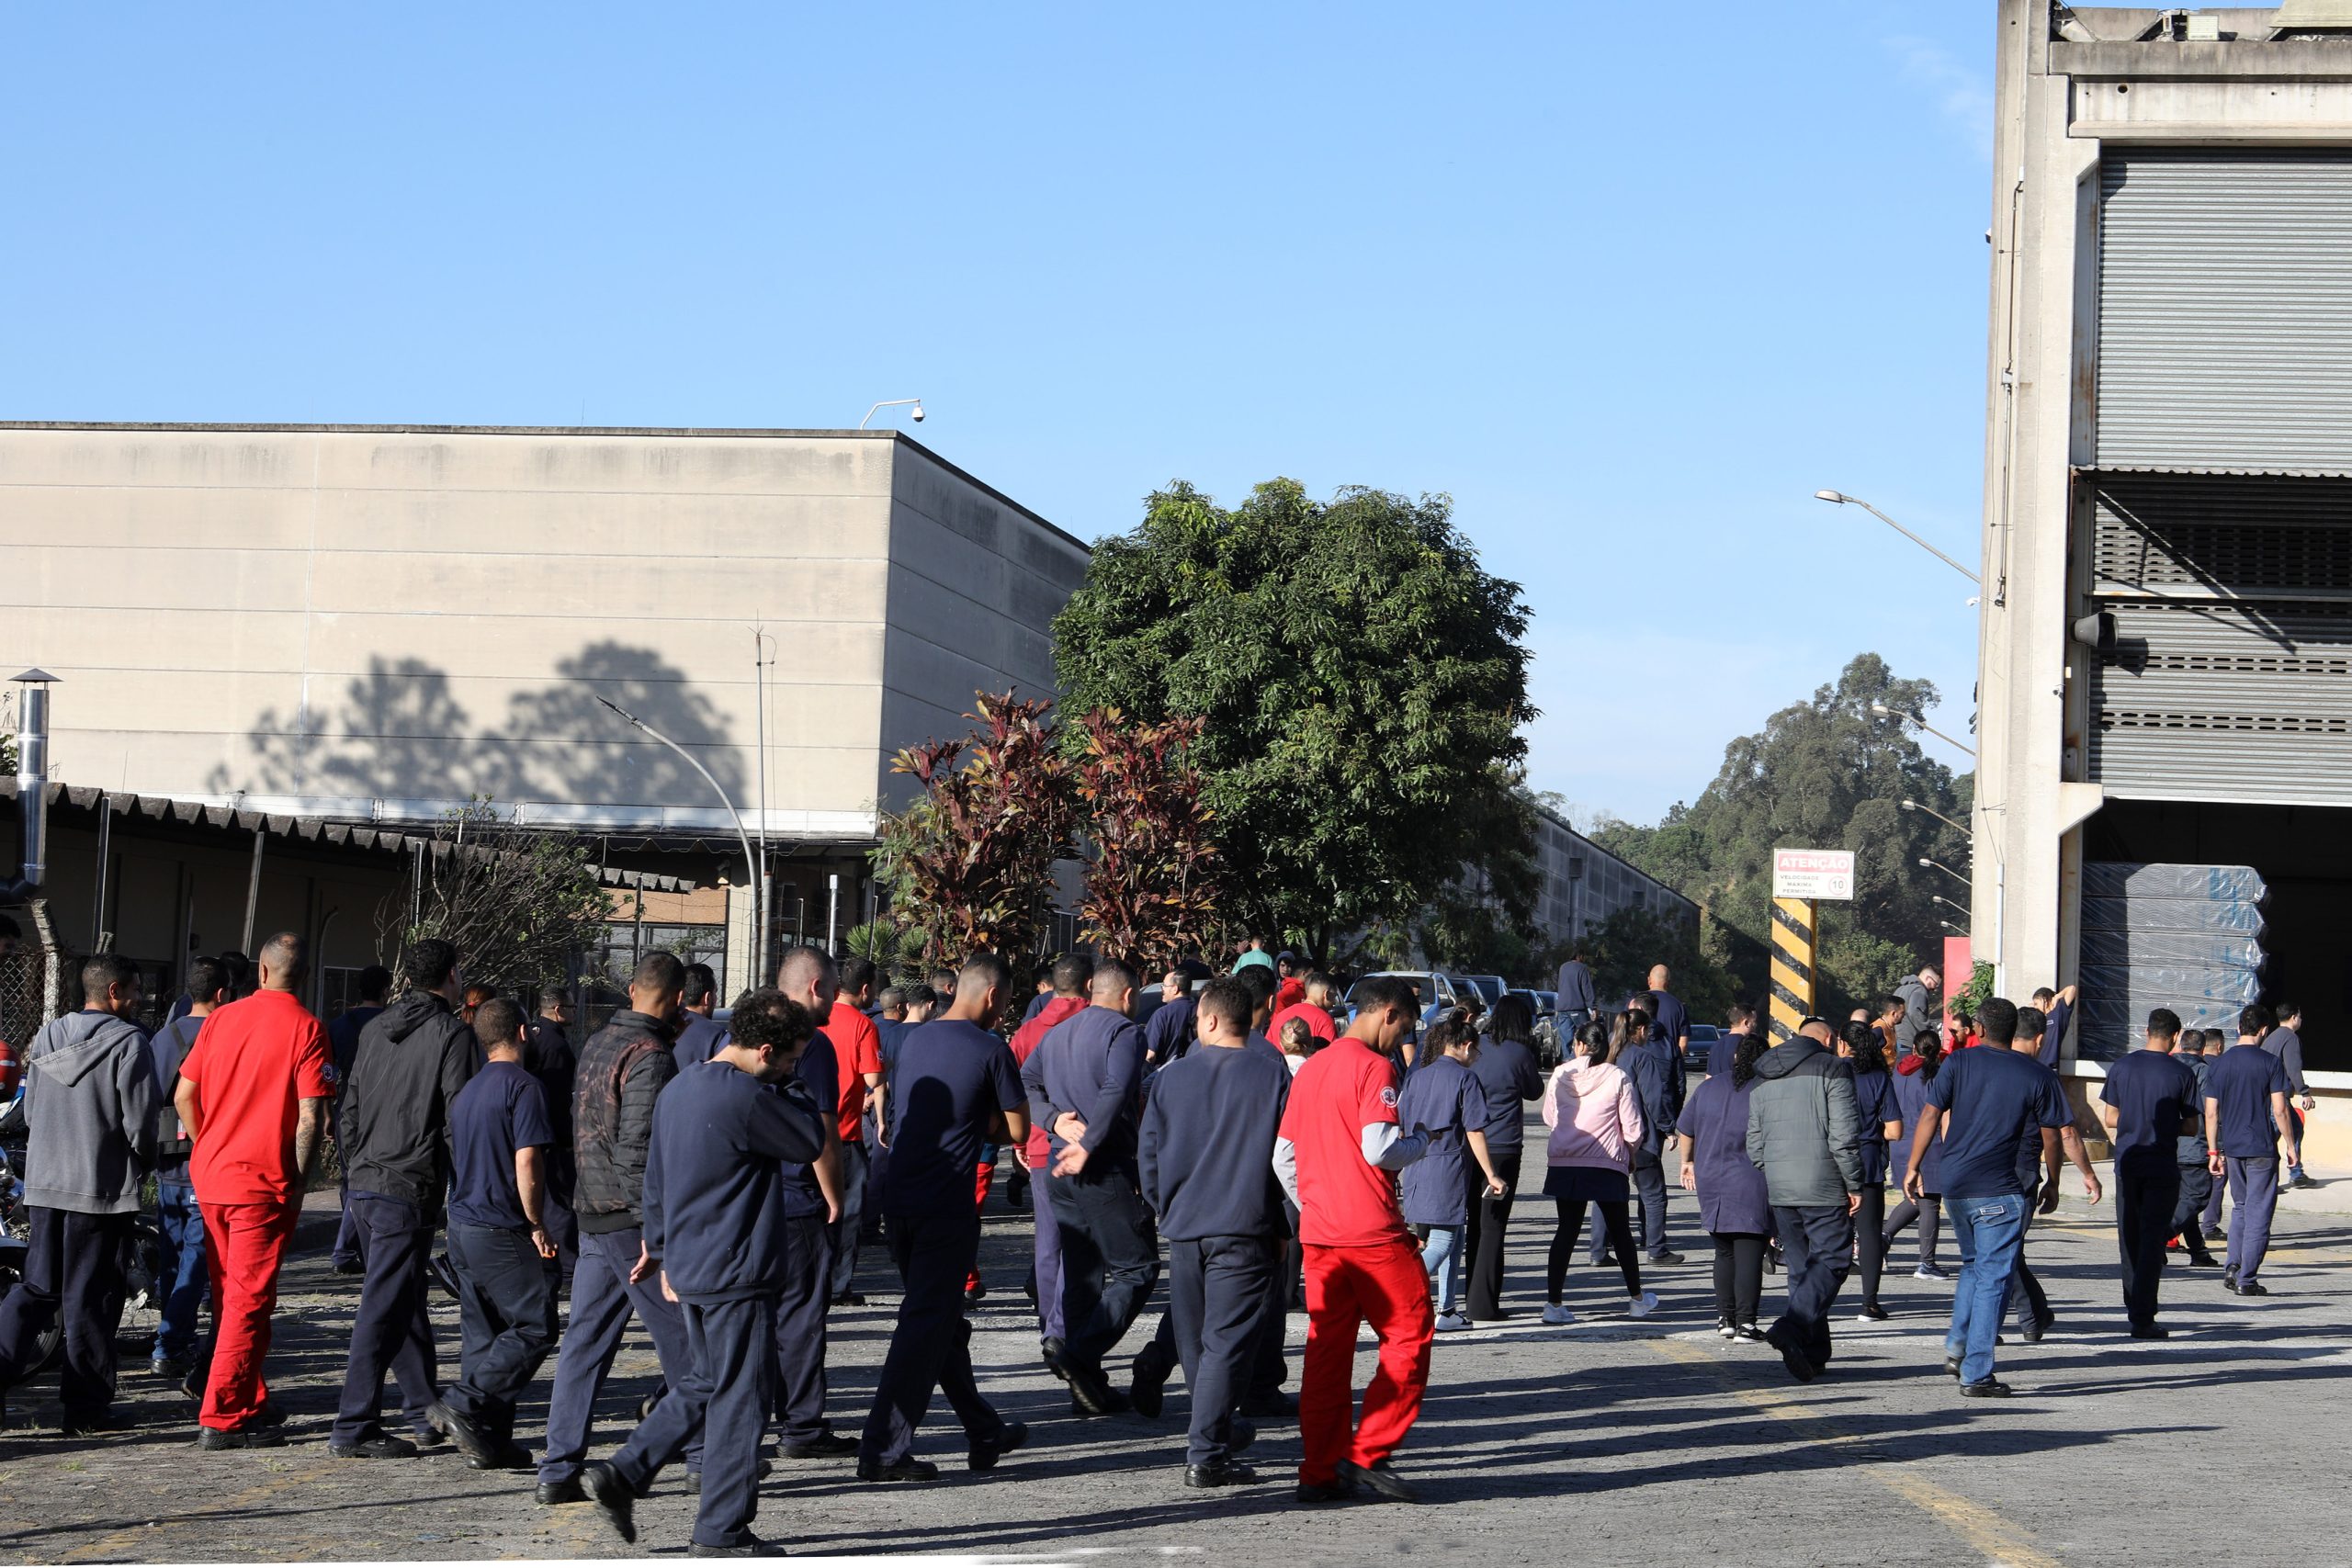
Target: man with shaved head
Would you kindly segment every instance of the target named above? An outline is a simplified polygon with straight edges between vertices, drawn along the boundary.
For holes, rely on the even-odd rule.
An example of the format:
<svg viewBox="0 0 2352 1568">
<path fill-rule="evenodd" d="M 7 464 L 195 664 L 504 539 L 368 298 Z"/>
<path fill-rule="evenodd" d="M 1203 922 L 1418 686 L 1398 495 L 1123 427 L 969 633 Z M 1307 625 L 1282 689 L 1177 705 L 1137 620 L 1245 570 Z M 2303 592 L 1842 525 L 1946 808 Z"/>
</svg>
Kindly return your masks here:
<svg viewBox="0 0 2352 1568">
<path fill-rule="evenodd" d="M 1048 1368 L 1069 1382 L 1075 1408 L 1087 1416 L 1112 1414 L 1128 1402 L 1107 1382 L 1102 1363 L 1140 1314 L 1159 1275 L 1157 1237 L 1149 1210 L 1141 1197 L 1136 1159 L 1143 1045 L 1141 1032 L 1130 1017 L 1136 986 L 1132 971 L 1114 962 L 1095 968 L 1087 1006 L 1050 1030 L 1021 1070 L 1033 1117 L 1048 1130 L 1052 1158 L 1048 1194 L 1061 1239 L 1064 1340 L 1045 1346 Z M 1138 1369 L 1138 1382 L 1151 1382 L 1149 1367 Z"/>
<path fill-rule="evenodd" d="M 817 1030 L 797 1058 L 795 1075 L 816 1104 L 825 1108 L 822 1155 L 811 1164 L 785 1163 L 781 1184 L 785 1285 L 775 1313 L 775 1410 L 786 1457 L 799 1459 L 842 1458 L 855 1451 L 855 1440 L 832 1431 L 825 1414 L 828 1348 L 826 1327 L 832 1252 L 828 1228 L 842 1213 L 842 1146 L 838 1122 L 839 1084 L 844 1065 L 827 1027 L 845 1010 L 836 1006 L 840 976 L 834 960 L 820 948 L 802 944 L 786 952 L 778 970 L 776 990 L 808 1014 Z"/>
</svg>

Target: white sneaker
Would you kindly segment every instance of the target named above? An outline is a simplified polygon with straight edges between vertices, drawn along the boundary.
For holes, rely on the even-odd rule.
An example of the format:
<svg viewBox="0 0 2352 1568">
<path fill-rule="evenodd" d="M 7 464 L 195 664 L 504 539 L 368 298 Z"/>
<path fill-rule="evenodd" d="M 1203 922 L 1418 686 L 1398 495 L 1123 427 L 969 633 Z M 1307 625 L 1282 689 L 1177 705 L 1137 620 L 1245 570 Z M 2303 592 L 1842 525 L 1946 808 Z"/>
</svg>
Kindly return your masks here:
<svg viewBox="0 0 2352 1568">
<path fill-rule="evenodd" d="M 1470 1329 L 1473 1325 L 1471 1320 L 1464 1314 L 1449 1312 L 1437 1316 L 1435 1326 L 1441 1333 Z"/>
<path fill-rule="evenodd" d="M 1631 1315 L 1637 1318 L 1646 1317 L 1656 1311 L 1660 1303 L 1659 1298 L 1654 1292 L 1645 1291 L 1638 1297 L 1632 1298 L 1627 1310 Z"/>
<path fill-rule="evenodd" d="M 1574 1324 L 1577 1320 L 1572 1311 L 1558 1303 L 1551 1303 L 1545 1307 L 1542 1321 L 1548 1325 L 1565 1325 Z"/>
</svg>

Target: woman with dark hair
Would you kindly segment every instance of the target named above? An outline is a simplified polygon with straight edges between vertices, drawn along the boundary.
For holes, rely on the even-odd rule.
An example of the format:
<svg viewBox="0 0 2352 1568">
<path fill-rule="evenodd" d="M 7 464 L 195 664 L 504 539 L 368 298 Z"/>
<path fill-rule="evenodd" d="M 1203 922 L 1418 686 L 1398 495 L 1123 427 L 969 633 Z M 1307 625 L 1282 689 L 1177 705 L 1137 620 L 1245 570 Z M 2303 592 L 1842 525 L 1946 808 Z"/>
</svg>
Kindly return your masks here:
<svg viewBox="0 0 2352 1568">
<path fill-rule="evenodd" d="M 1485 1093 L 1487 1113 L 1484 1130 L 1491 1161 L 1507 1189 L 1500 1196 L 1475 1194 L 1470 1207 L 1466 1244 L 1470 1257 L 1466 1310 L 1474 1321 L 1500 1319 L 1508 1315 L 1500 1304 L 1505 1262 L 1505 1240 L 1519 1179 L 1523 1150 L 1524 1103 L 1542 1097 L 1545 1082 L 1538 1064 L 1532 1012 L 1524 998 L 1513 992 L 1497 1001 L 1471 1070 Z"/>
<path fill-rule="evenodd" d="M 1860 1131 L 1860 1156 L 1864 1184 L 1854 1217 L 1858 1261 L 1862 1297 L 1858 1314 L 1861 1320 L 1884 1321 L 1889 1315 L 1878 1301 L 1887 1244 L 1885 1233 L 1885 1185 L 1889 1172 L 1889 1143 L 1900 1138 L 1905 1122 L 1885 1057 L 1884 1036 L 1868 1021 L 1847 1024 L 1837 1053 L 1852 1065 Z"/>
<path fill-rule="evenodd" d="M 1756 1062 L 1768 1047 L 1766 1038 L 1751 1033 L 1734 1038 L 1729 1074 L 1712 1074 L 1692 1091 L 1678 1127 L 1682 1185 L 1698 1195 L 1702 1225 L 1714 1241 L 1713 1286 L 1718 1312 L 1717 1332 L 1725 1338 L 1762 1342 L 1758 1322 L 1767 1239 L 1774 1228 L 1763 1173 L 1747 1156 L 1746 1141 Z"/>
<path fill-rule="evenodd" d="M 1546 1325 L 1572 1324 L 1576 1317 L 1562 1303 L 1562 1288 L 1589 1203 L 1597 1205 L 1630 1296 L 1629 1314 L 1643 1318 L 1657 1309 L 1658 1297 L 1643 1290 L 1629 1223 L 1630 1172 L 1645 1131 L 1638 1098 L 1631 1079 L 1622 1069 L 1603 1060 L 1611 1045 L 1607 1029 L 1590 1023 L 1576 1035 L 1576 1055 L 1554 1072 L 1544 1099 L 1544 1120 L 1550 1131 L 1545 1192 L 1555 1201 L 1559 1219 L 1548 1256 Z"/>
<path fill-rule="evenodd" d="M 1941 1035 L 1930 1028 L 1915 1033 L 1912 1053 L 1903 1057 L 1893 1075 L 1893 1089 L 1901 1124 L 1896 1131 L 1894 1159 L 1898 1168 L 1907 1166 L 1910 1145 L 1940 1061 L 1945 1054 Z M 1881 1246 L 1885 1248 L 1916 1217 L 1919 1233 L 1920 1261 L 1913 1277 L 1922 1280 L 1949 1280 L 1951 1276 L 1935 1262 L 1939 1236 L 1940 1137 L 1930 1144 L 1921 1161 L 1920 1173 L 1926 1200 L 1924 1203 L 1906 1199 L 1887 1217 Z"/>
</svg>

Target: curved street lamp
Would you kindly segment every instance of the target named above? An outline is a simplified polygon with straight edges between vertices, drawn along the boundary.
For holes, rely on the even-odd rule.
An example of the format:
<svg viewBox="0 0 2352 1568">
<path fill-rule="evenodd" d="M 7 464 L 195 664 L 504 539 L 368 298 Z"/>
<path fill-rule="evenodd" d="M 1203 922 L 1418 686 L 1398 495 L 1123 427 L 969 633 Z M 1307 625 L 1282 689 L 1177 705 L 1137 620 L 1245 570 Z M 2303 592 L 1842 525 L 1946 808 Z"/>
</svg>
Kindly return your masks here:
<svg viewBox="0 0 2352 1568">
<path fill-rule="evenodd" d="M 1899 803 L 1902 810 L 1925 814 L 1973 840 L 1973 832 L 1960 823 L 1909 798 L 1905 798 Z"/>
<path fill-rule="evenodd" d="M 1922 716 L 1894 709 L 1882 703 L 1873 701 L 1868 711 L 1879 716 L 1894 718 L 1912 724 L 1923 731 L 1936 737 L 1973 758 L 1978 755 L 1974 749 L 1928 724 Z"/>
<path fill-rule="evenodd" d="M 1918 858 L 1917 863 L 1924 867 L 1932 867 L 1943 872 L 1964 886 L 1972 886 L 1969 878 L 1962 874 L 1929 857 L 1923 856 Z"/>
<path fill-rule="evenodd" d="M 1982 583 L 1977 574 L 1866 502 L 1833 490 L 1825 490 L 1815 491 L 1815 498 L 1835 504 L 1847 504 L 1860 507 L 1929 553 L 1973 583 Z"/>
<path fill-rule="evenodd" d="M 628 723 L 668 748 L 684 761 L 707 783 L 725 807 L 732 820 L 747 864 L 748 884 L 756 897 L 762 890 L 758 864 L 749 838 L 734 803 L 716 779 L 694 756 L 670 739 L 600 694 L 594 694 L 597 701 Z"/>
</svg>

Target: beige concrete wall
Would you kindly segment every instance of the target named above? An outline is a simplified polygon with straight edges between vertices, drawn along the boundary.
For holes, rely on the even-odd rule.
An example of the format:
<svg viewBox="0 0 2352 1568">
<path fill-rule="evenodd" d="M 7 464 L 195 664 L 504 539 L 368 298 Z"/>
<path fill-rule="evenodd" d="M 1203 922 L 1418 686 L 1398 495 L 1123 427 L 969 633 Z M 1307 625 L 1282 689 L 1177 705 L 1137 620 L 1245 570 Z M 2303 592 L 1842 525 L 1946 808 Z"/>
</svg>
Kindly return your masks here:
<svg viewBox="0 0 2352 1568">
<path fill-rule="evenodd" d="M 0 671 L 37 663 L 57 674 L 53 777 L 110 788 L 379 820 L 416 819 L 480 793 L 519 807 L 527 819 L 599 826 L 718 828 L 725 813 L 690 767 L 597 705 L 607 695 L 686 747 L 757 823 L 753 625 L 768 631 L 766 799 L 772 834 L 836 840 L 869 833 L 886 757 L 967 706 L 972 687 L 1051 682 L 1046 625 L 1083 570 L 1084 548 L 903 438 L 888 434 L 9 427 L 0 436 Z"/>
</svg>

